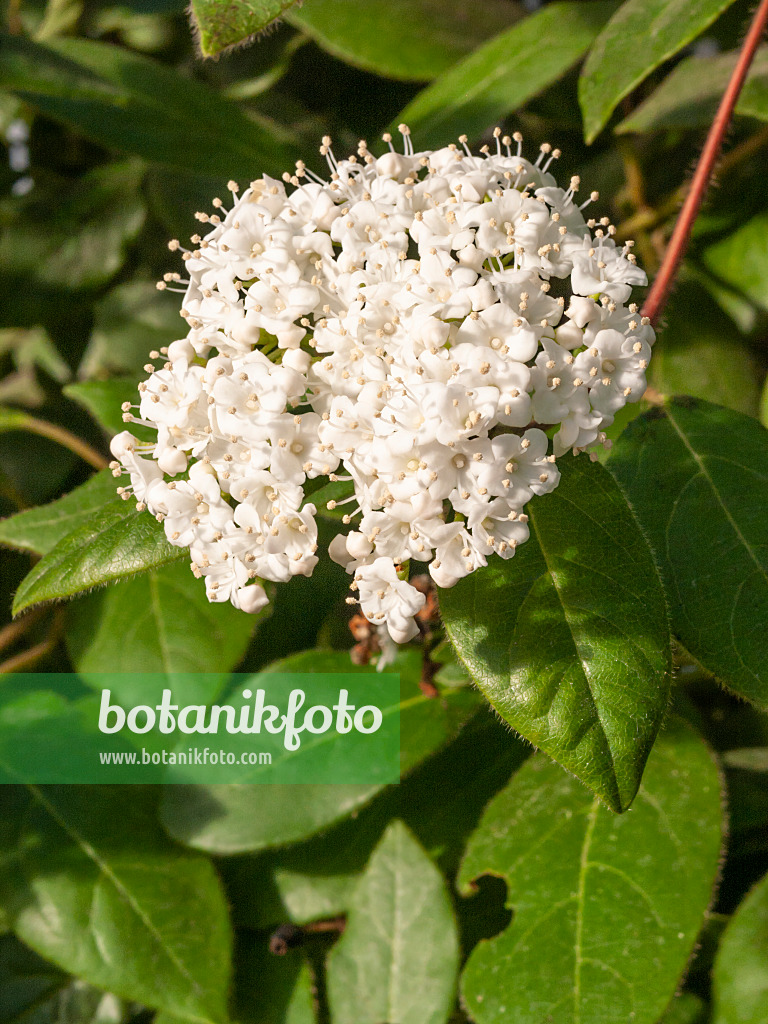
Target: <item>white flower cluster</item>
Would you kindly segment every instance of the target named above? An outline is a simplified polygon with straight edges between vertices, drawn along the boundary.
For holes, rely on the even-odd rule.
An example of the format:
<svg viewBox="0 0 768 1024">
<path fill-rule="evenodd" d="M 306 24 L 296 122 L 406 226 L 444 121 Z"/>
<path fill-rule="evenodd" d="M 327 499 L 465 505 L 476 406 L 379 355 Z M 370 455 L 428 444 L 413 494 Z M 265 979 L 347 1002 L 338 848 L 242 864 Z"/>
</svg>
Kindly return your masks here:
<svg viewBox="0 0 768 1024">
<path fill-rule="evenodd" d="M 436 585 L 449 588 L 495 553 L 509 559 L 529 535 L 524 507 L 533 495 L 552 491 L 560 480 L 555 457 L 605 442 L 603 429 L 626 402 L 641 399 L 654 333 L 629 300 L 632 286 L 647 283 L 627 245 L 617 246 L 608 219 L 586 221 L 576 197 L 579 179 L 560 189 L 547 169 L 559 153 L 544 144 L 534 165 L 521 155 L 520 136 L 499 138 L 475 157 L 465 144 L 416 154 L 403 125 L 404 150 L 375 158 L 361 141 L 356 155 L 337 162 L 326 138 L 321 149 L 330 166 L 330 182 L 319 179 L 301 164 L 281 181 L 264 176 L 242 193 L 233 182 L 231 210 L 215 199 L 216 214 L 197 214 L 209 231 L 182 252 L 188 279 L 170 273 L 160 288 L 180 284 L 188 333 L 162 351 L 163 367 L 148 364 L 137 416 L 124 406 L 124 419 L 157 429 L 157 441 L 141 443 L 127 431 L 113 439 L 114 471 L 130 473 L 130 493 L 162 521 L 170 543 L 190 548 L 193 572 L 204 577 L 209 599 L 255 612 L 268 601 L 261 583 L 311 573 L 317 561 L 316 502 L 348 509 L 342 521 L 354 527 L 331 542 L 330 555 L 348 569 L 363 615 L 401 643 L 415 635 L 424 594 L 408 584 L 404 567 L 410 559 L 425 562 Z"/>
</svg>

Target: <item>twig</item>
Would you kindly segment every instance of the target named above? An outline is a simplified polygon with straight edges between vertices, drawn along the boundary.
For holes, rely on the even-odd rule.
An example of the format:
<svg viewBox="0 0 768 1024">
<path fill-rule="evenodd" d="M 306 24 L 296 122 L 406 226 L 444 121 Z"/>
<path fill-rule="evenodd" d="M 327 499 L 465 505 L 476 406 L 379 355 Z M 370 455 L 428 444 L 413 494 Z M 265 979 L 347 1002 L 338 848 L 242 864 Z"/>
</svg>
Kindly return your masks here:
<svg viewBox="0 0 768 1024">
<path fill-rule="evenodd" d="M 46 609 L 42 608 L 32 609 L 27 615 L 8 624 L 0 630 L 0 652 L 11 646 L 33 626 L 38 621 L 46 614 Z"/>
<path fill-rule="evenodd" d="M 22 651 L 0 663 L 0 675 L 21 671 L 26 669 L 54 650 L 63 632 L 64 618 L 64 609 L 58 609 L 55 614 L 49 635 L 42 641 L 27 650 Z"/>
<path fill-rule="evenodd" d="M 754 16 L 735 67 L 709 132 L 688 193 L 668 246 L 660 269 L 654 280 L 643 308 L 643 315 L 649 317 L 653 325 L 657 322 L 667 299 L 687 246 L 693 225 L 699 211 L 712 176 L 735 105 L 768 21 L 768 0 L 762 0 Z"/>
<path fill-rule="evenodd" d="M 97 470 L 105 469 L 108 465 L 108 460 L 86 442 L 82 440 L 65 428 L 55 424 L 30 416 L 26 418 L 22 428 L 54 441 L 67 448 Z"/>
</svg>

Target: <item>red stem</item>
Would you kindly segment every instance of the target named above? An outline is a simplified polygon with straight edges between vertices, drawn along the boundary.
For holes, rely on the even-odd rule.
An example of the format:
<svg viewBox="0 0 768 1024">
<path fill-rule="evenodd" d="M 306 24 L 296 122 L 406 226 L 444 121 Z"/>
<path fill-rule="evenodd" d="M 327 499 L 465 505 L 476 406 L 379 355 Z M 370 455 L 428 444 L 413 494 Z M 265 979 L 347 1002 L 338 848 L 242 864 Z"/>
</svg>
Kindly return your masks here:
<svg viewBox="0 0 768 1024">
<path fill-rule="evenodd" d="M 653 282 L 642 311 L 655 326 L 664 307 L 688 244 L 692 228 L 701 206 L 712 176 L 736 103 L 768 21 L 768 0 L 761 0 L 743 44 L 739 57 L 709 132 L 686 198 L 677 221 L 661 266 Z"/>
</svg>

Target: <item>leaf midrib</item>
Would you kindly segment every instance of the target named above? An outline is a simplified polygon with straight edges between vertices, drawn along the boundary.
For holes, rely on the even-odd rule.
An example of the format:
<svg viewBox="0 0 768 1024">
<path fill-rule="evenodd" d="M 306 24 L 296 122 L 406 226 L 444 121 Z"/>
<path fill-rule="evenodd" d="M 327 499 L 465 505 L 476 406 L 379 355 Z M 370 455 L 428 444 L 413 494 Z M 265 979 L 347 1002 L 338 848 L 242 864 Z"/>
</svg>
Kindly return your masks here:
<svg viewBox="0 0 768 1024">
<path fill-rule="evenodd" d="M 175 953 L 165 942 L 161 933 L 131 893 L 93 846 L 60 814 L 52 803 L 47 800 L 40 788 L 34 785 L 27 786 L 34 798 L 88 859 L 92 861 L 104 878 L 111 883 L 117 893 L 126 903 L 152 937 L 159 948 L 193 991 L 202 992 L 199 984 Z M 186 1019 L 197 1024 L 217 1024 L 210 1017 L 188 1016 Z"/>
<path fill-rule="evenodd" d="M 537 526 L 535 515 L 532 508 L 528 520 L 533 526 L 537 542 L 559 604 L 563 613 L 563 617 L 569 632 L 575 652 L 580 664 L 596 719 L 605 742 L 605 747 L 610 764 L 612 778 L 614 783 L 614 797 L 620 807 L 622 800 L 614 758 L 605 727 L 603 722 L 592 690 L 590 676 L 586 663 L 582 657 L 579 643 L 577 639 L 576 632 L 570 621 L 569 614 L 558 587 L 555 573 L 551 566 Z"/>
<path fill-rule="evenodd" d="M 737 537 L 767 584 L 768 584 L 768 571 L 759 560 L 723 500 L 718 489 L 709 473 L 703 460 L 696 451 L 679 425 L 672 414 L 672 409 L 669 405 L 664 409 L 668 419 L 699 469 L 699 471 L 711 489 L 719 505 Z"/>
</svg>

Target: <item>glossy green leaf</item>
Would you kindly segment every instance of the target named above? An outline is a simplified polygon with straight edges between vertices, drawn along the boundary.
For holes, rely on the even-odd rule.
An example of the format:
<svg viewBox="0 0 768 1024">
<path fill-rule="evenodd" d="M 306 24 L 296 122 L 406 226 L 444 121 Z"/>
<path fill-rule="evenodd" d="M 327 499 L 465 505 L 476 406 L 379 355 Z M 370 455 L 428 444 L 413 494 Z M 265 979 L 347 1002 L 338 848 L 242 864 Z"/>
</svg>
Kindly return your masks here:
<svg viewBox="0 0 768 1024">
<path fill-rule="evenodd" d="M 192 25 L 202 56 L 207 57 L 216 56 L 229 48 L 244 42 L 267 27 L 297 0 L 228 0 L 227 4 L 218 0 L 192 0 L 189 10 Z"/>
<path fill-rule="evenodd" d="M 615 107 L 657 67 L 674 55 L 704 31 L 734 0 L 625 0 L 596 41 L 583 68 L 579 85 L 579 97 L 584 119 L 586 142 L 592 142 L 608 121 Z"/>
<path fill-rule="evenodd" d="M 328 997 L 334 1024 L 380 1024 L 385 1021 L 400 1024 L 445 1024 L 453 1008 L 459 953 L 456 926 L 444 879 L 406 827 L 397 820 L 389 826 L 351 896 L 345 932 L 329 956 L 327 970 Z"/>
<path fill-rule="evenodd" d="M 713 1024 L 764 1024 L 768 1002 L 768 876 L 765 876 L 753 889 L 741 904 L 724 932 L 713 970 L 714 1009 Z"/>
<path fill-rule="evenodd" d="M 703 262 L 718 282 L 731 287 L 734 291 L 750 300 L 764 310 L 768 310 L 768 213 L 760 213 L 748 220 L 726 237 L 706 248 L 702 255 Z"/>
<path fill-rule="evenodd" d="M 78 376 L 81 380 L 102 379 L 109 377 L 125 375 L 134 378 L 134 395 L 136 383 L 147 376 L 143 370 L 151 350 L 158 350 L 184 334 L 182 321 L 179 315 L 180 297 L 174 293 L 158 291 L 152 282 L 132 281 L 113 288 L 94 307 L 95 320 L 92 333 L 78 369 Z M 192 233 L 194 221 L 192 214 L 197 207 L 190 204 L 186 208 L 185 236 Z M 205 198 L 208 204 L 216 194 L 213 186 Z"/>
<path fill-rule="evenodd" d="M 730 319 L 725 315 L 701 286 L 690 282 L 681 282 L 676 288 L 666 310 L 663 340 L 655 349 L 649 370 L 649 384 L 662 394 L 686 394 L 713 402 L 753 416 L 757 415 L 759 404 L 759 362 Z"/>
<path fill-rule="evenodd" d="M 540 754 L 529 760 L 490 804 L 469 845 L 459 879 L 464 887 L 483 874 L 499 875 L 508 883 L 507 905 L 515 911 L 510 928 L 474 949 L 465 968 L 462 985 L 464 1001 L 475 1024 L 529 1024 L 533 1019 L 568 1024 L 654 1024 L 670 1002 L 699 931 L 716 882 L 721 846 L 721 795 L 717 768 L 702 739 L 680 719 L 672 719 L 658 738 L 634 806 L 626 816 L 615 817 L 574 780 Z"/>
<path fill-rule="evenodd" d="M 217 94 L 214 90 L 159 63 L 120 47 L 85 39 L 57 38 L 44 46 L 20 37 L 3 36 L 0 54 L 0 87 L 22 98 L 42 112 L 73 127 L 97 143 L 164 165 L 227 178 L 242 176 L 246 181 L 264 172 L 279 176 L 295 159 L 287 132 L 267 127 L 247 117 L 237 106 Z"/>
<path fill-rule="evenodd" d="M 652 95 L 617 126 L 617 133 L 640 132 L 669 128 L 695 128 L 710 125 L 738 58 L 738 53 L 725 53 L 712 57 L 690 57 L 681 62 L 662 82 Z M 763 46 L 757 51 L 736 107 L 736 113 L 768 121 L 768 47 Z"/>
<path fill-rule="evenodd" d="M 126 429 L 126 424 L 123 420 L 122 404 L 127 401 L 137 404 L 139 396 L 136 378 L 114 378 L 110 380 L 94 380 L 66 385 L 62 390 L 65 396 L 73 400 L 86 409 L 111 437 Z M 140 436 L 137 429 L 134 436 Z"/>
<path fill-rule="evenodd" d="M 378 785 L 322 785 L 302 784 L 286 786 L 176 786 L 167 788 L 162 807 L 163 823 L 172 836 L 196 848 L 222 855 L 259 850 L 283 845 L 312 835 L 365 806 L 382 787 Z M 416 650 L 401 650 L 388 670 L 401 675 L 401 771 L 405 773 L 444 744 L 477 707 L 477 696 L 472 690 L 446 689 L 439 700 L 426 697 L 419 691 L 420 655 Z M 369 673 L 376 672 L 372 666 L 354 666 L 347 652 L 313 651 L 290 656 L 263 671 Z"/>
<path fill-rule="evenodd" d="M 120 162 L 96 168 L 86 174 L 75 185 L 62 181 L 55 190 L 35 189 L 18 204 L 16 217 L 5 226 L 0 241 L 0 272 L 9 277 L 38 282 L 40 288 L 72 290 L 95 288 L 111 280 L 123 264 L 128 246 L 136 237 L 144 224 L 145 210 L 139 191 L 144 171 L 139 162 Z M 0 37 L 0 81 L 5 43 Z"/>
<path fill-rule="evenodd" d="M 149 787 L 70 786 L 33 788 L 29 805 L 22 817 L 4 819 L 1 835 L 0 894 L 17 935 L 41 956 L 94 985 L 201 1024 L 221 1024 L 227 1020 L 226 1000 L 230 966 L 230 930 L 226 905 L 214 868 L 205 857 L 181 849 L 164 836 L 154 821 L 156 791 Z"/>
<path fill-rule="evenodd" d="M 88 517 L 50 549 L 25 578 L 16 593 L 13 608 L 14 615 L 35 604 L 66 598 L 98 586 L 117 581 L 184 558 L 187 552 L 168 543 L 161 525 L 146 511 L 136 511 L 135 502 L 116 499 L 91 512 Z"/>
<path fill-rule="evenodd" d="M 25 510 L 0 522 L 0 543 L 39 555 L 46 554 L 72 531 L 91 519 L 92 515 L 114 498 L 117 481 L 109 470 L 102 470 L 94 475 L 84 484 L 62 497 L 48 504 Z"/>
<path fill-rule="evenodd" d="M 410 125 L 418 148 L 445 145 L 460 133 L 474 139 L 555 81 L 583 56 L 616 6 L 613 2 L 562 2 L 552 4 L 490 40 L 427 87 L 403 111 L 398 119 Z M 540 44 L 546 38 L 546 47 Z"/>
<path fill-rule="evenodd" d="M 622 493 L 606 469 L 584 457 L 560 459 L 562 478 L 556 491 L 529 504 L 531 537 L 508 562 L 498 559 L 439 594 L 443 618 L 453 644 L 479 686 L 502 717 L 520 733 L 589 785 L 615 812 L 627 809 L 637 791 L 642 771 L 668 703 L 669 635 L 664 597 L 650 551 Z"/>
<path fill-rule="evenodd" d="M 511 773 L 527 756 L 529 749 L 511 736 L 489 708 L 482 708 L 447 747 L 418 766 L 401 784 L 378 795 L 369 806 L 319 835 L 288 847 L 250 857 L 233 858 L 222 866 L 232 905 L 235 924 L 251 928 L 267 928 L 288 920 L 298 924 L 346 913 L 353 888 L 389 821 L 397 816 L 408 826 L 442 871 L 454 875 L 468 837 L 478 823 L 486 802 L 506 783 Z"/>
<path fill-rule="evenodd" d="M 366 0 L 363 12 L 348 0 L 314 0 L 300 7 L 294 7 L 287 13 L 287 19 L 307 33 L 330 53 L 349 63 L 389 78 L 413 81 L 426 80 L 436 77 L 490 36 L 506 27 L 515 17 L 515 10 L 503 0 L 485 0 L 480 15 L 461 0 Z"/>
<path fill-rule="evenodd" d="M 110 672 L 130 674 L 156 672 L 224 673 L 235 667 L 242 657 L 256 624 L 269 616 L 270 606 L 256 616 L 240 612 L 227 603 L 209 603 L 203 582 L 193 576 L 186 562 L 180 561 L 147 572 L 80 599 L 68 608 L 67 646 L 76 669 L 85 674 Z"/>
<path fill-rule="evenodd" d="M 692 656 L 727 685 L 762 708 L 768 708 L 768 634 L 764 628 L 768 612 L 768 432 L 754 419 L 699 400 L 677 398 L 633 421 L 616 444 L 607 464 L 625 491 L 655 553 L 669 603 L 672 629 Z"/>
</svg>

